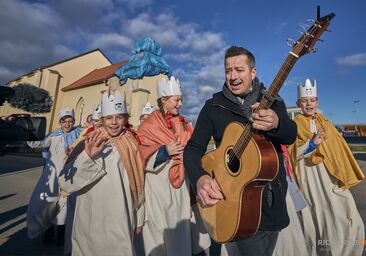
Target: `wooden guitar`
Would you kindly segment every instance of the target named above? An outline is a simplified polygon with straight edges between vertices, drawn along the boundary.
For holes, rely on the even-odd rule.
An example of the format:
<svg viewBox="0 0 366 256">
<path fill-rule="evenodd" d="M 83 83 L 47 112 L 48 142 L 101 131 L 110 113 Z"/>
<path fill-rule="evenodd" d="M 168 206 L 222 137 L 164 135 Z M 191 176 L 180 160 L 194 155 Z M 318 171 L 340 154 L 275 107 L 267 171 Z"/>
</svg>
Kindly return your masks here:
<svg viewBox="0 0 366 256">
<path fill-rule="evenodd" d="M 277 176 L 279 163 L 275 147 L 248 124 L 234 122 L 229 124 L 225 130 L 221 144 L 217 149 L 204 155 L 202 159 L 202 168 L 218 183 L 224 198 L 213 206 L 206 207 L 199 203 L 198 207 L 207 231 L 214 240 L 220 243 L 251 238 L 257 231 L 261 220 L 262 198 L 263 188 Z M 292 48 L 268 90 L 262 91 L 263 95 L 257 110 L 269 108 L 272 104 L 285 80 L 299 57 L 308 53 L 317 51 L 313 47 L 320 37 L 330 24 L 330 20 L 336 15 L 332 13 L 320 18 L 318 6 L 318 18 L 309 25 L 307 31 L 304 27 L 303 35 L 298 41 L 292 41 Z"/>
</svg>

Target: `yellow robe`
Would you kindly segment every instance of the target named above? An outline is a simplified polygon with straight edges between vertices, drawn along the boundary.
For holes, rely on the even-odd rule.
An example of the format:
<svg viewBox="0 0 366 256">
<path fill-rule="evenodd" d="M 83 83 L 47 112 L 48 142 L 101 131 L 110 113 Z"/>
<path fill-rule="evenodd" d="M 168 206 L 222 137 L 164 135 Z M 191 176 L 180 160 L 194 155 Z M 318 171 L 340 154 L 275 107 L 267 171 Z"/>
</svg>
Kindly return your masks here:
<svg viewBox="0 0 366 256">
<path fill-rule="evenodd" d="M 298 129 L 298 135 L 297 142 L 289 148 L 290 155 L 295 163 L 293 166 L 296 170 L 295 174 L 301 190 L 307 203 L 308 207 L 302 210 L 303 230 L 306 241 L 309 251 L 308 255 L 315 256 L 341 255 L 346 256 L 361 255 L 363 251 L 364 231 L 364 225 L 351 193 L 347 188 L 358 183 L 362 179 L 364 175 L 362 174 L 349 149 L 338 132 L 331 123 L 322 116 L 318 114 L 315 118 L 309 118 L 302 116 L 296 116 L 296 121 Z M 312 152 L 306 152 L 309 146 L 309 142 L 313 136 L 321 127 L 325 127 L 325 132 L 326 140 L 322 143 Z"/>
<path fill-rule="evenodd" d="M 311 118 L 315 119 L 317 130 L 322 127 L 326 128 L 324 134 L 326 138 L 324 142 L 318 145 L 316 150 L 306 160 L 316 165 L 323 162 L 328 172 L 339 181 L 339 187 L 344 188 L 349 188 L 361 182 L 365 177 L 352 153 L 344 139 L 331 122 L 330 122 L 323 116 L 317 113 L 314 117 L 306 117 L 302 115 L 296 116 L 294 120 L 296 122 L 298 131 L 297 139 L 295 143 L 289 147 L 289 152 L 291 156 L 292 166 L 297 167 L 299 162 L 296 158 L 297 153 L 296 152 L 297 148 L 305 144 L 308 140 L 312 138 L 314 134 L 310 131 L 310 120 Z"/>
</svg>

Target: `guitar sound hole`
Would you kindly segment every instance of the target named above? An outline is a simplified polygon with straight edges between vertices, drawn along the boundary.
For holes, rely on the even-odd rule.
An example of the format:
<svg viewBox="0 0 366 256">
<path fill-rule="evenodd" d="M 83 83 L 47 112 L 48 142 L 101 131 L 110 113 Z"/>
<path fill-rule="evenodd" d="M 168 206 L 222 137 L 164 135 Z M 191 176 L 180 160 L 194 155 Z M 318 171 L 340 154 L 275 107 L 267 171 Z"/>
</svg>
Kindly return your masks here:
<svg viewBox="0 0 366 256">
<path fill-rule="evenodd" d="M 239 171 L 240 165 L 240 161 L 232 151 L 232 149 L 230 149 L 227 151 L 226 158 L 226 162 L 228 167 L 232 173 L 237 173 Z"/>
</svg>

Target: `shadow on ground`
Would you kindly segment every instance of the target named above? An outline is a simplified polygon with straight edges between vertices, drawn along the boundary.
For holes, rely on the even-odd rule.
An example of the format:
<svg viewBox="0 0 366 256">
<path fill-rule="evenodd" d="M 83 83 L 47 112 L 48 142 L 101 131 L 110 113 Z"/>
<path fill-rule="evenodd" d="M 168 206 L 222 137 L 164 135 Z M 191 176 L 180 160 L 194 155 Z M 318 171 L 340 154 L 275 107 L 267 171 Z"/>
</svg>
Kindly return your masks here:
<svg viewBox="0 0 366 256">
<path fill-rule="evenodd" d="M 37 255 L 53 255 L 57 256 L 59 255 L 63 255 L 63 247 L 57 247 L 54 245 L 43 245 L 41 239 L 37 238 L 32 240 L 28 239 L 27 236 L 26 228 L 23 228 L 11 236 L 0 248 L 0 255 L 8 256 L 13 255 L 22 255 L 26 256 Z"/>
<path fill-rule="evenodd" d="M 0 255 L 8 256 L 13 255 L 27 255 L 25 256 L 34 255 L 62 255 L 63 249 L 62 247 L 57 247 L 54 245 L 46 245 L 48 246 L 42 244 L 41 238 L 37 238 L 32 240 L 27 237 L 27 231 L 26 227 L 19 229 L 14 233 L 8 237 L 5 233 L 19 225 L 24 225 L 26 221 L 26 217 L 19 218 L 19 216 L 25 215 L 27 210 L 27 205 L 19 207 L 0 214 L 0 225 L 3 226 L 0 232 L 1 243 L 6 239 L 9 239 L 0 246 Z M 12 220 L 17 219 L 16 222 Z M 8 225 L 5 223 L 12 223 Z"/>
</svg>

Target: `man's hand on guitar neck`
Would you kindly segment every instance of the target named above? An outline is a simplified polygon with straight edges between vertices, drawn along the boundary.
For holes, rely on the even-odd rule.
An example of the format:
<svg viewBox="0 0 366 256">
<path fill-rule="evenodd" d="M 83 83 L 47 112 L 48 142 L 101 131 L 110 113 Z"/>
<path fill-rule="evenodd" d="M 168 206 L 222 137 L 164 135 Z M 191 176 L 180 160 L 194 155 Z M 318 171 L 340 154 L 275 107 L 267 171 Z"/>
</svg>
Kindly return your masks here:
<svg viewBox="0 0 366 256">
<path fill-rule="evenodd" d="M 223 196 L 218 185 L 217 184 L 214 179 L 213 179 L 208 175 L 204 175 L 198 179 L 197 184 L 196 183 L 198 197 L 205 206 L 210 206 L 214 205 L 222 199 L 223 199 Z"/>
<path fill-rule="evenodd" d="M 261 109 L 256 113 L 252 114 L 250 119 L 253 123 L 252 124 L 253 128 L 257 129 L 258 130 L 267 131 L 278 128 L 279 123 L 279 119 L 276 113 L 271 109 Z M 258 101 L 257 103 L 253 104 L 251 107 L 253 110 L 257 109 L 259 105 Z"/>
</svg>

